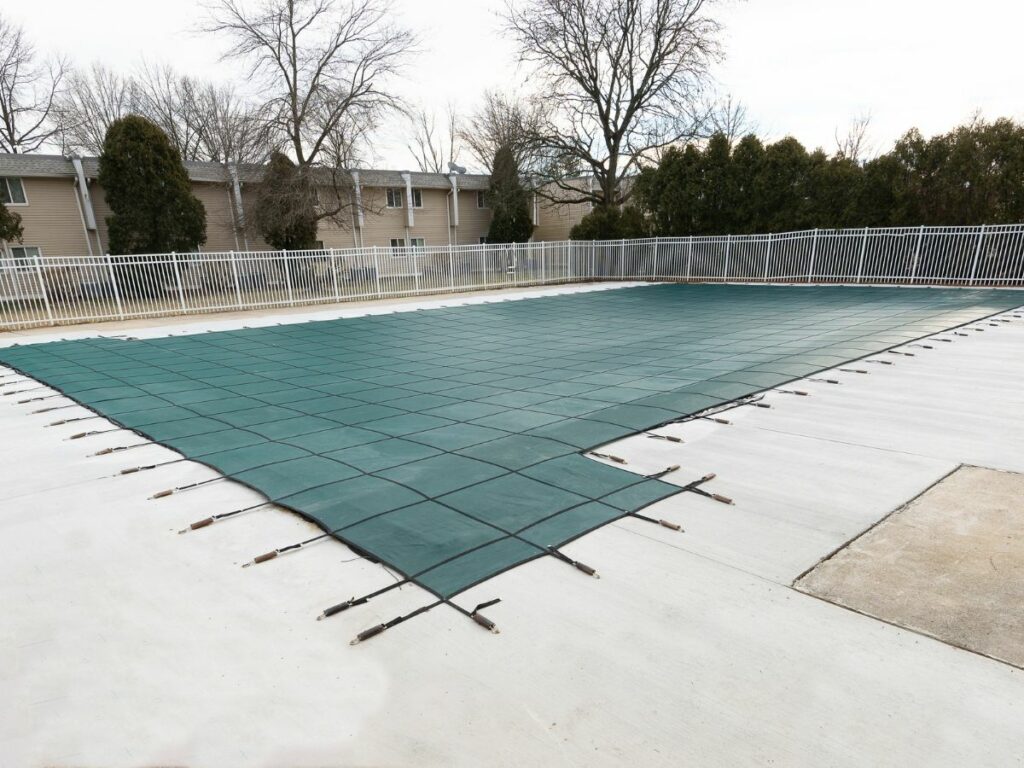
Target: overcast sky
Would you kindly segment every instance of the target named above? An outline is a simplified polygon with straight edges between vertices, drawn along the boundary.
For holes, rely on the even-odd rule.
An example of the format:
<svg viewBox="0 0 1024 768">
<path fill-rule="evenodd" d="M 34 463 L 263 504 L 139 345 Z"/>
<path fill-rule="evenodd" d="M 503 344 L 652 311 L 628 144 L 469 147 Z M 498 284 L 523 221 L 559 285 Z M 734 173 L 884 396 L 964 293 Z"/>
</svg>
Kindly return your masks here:
<svg viewBox="0 0 1024 768">
<path fill-rule="evenodd" d="M 719 0 L 715 14 L 726 25 L 723 40 L 726 58 L 716 71 L 719 89 L 744 103 L 761 133 L 773 139 L 791 134 L 809 146 L 834 147 L 836 129 L 842 132 L 856 114 L 871 113 L 870 141 L 877 151 L 885 151 L 908 127 L 917 126 L 927 135 L 947 130 L 980 109 L 986 117 L 1009 116 L 1024 120 L 1020 34 L 1024 26 L 1024 4 L 1018 0 L 974 0 L 968 3 L 939 0 Z M 169 63 L 194 75 L 213 80 L 236 78 L 238 66 L 220 61 L 221 42 L 197 30 L 204 13 L 202 0 L 1 0 L 0 12 L 24 25 L 41 50 L 64 53 L 81 65 L 97 60 L 116 68 L 132 69 L 140 60 Z M 419 34 L 423 51 L 413 59 L 400 90 L 409 98 L 441 112 L 450 101 L 461 111 L 471 111 L 484 89 L 521 87 L 522 74 L 515 65 L 514 52 L 501 33 L 498 15 L 504 0 L 395 0 L 396 15 Z M 382 131 L 374 162 L 398 169 L 413 165 L 404 145 L 405 126 L 396 122 Z"/>
</svg>

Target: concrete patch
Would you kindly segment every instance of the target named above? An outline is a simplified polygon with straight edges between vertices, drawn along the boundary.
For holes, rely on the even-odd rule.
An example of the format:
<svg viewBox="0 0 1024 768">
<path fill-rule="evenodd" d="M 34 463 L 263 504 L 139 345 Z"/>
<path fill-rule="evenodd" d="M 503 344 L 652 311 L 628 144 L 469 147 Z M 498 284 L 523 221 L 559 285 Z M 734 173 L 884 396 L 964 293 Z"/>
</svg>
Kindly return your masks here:
<svg viewBox="0 0 1024 768">
<path fill-rule="evenodd" d="M 1024 475 L 964 466 L 834 554 L 797 581 L 797 589 L 852 609 L 1020 667 L 1024 667 L 1024 614 L 1019 610 L 1024 601 Z"/>
</svg>

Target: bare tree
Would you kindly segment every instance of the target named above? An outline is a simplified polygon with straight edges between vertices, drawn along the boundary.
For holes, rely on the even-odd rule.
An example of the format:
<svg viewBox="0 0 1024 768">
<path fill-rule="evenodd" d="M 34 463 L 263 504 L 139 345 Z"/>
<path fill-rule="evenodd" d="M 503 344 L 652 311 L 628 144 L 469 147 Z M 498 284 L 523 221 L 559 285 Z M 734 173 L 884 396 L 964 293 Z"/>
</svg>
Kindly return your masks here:
<svg viewBox="0 0 1024 768">
<path fill-rule="evenodd" d="M 718 24 L 704 12 L 708 0 L 531 0 L 506 10 L 507 28 L 519 45 L 521 60 L 534 65 L 539 81 L 538 90 L 551 115 L 538 138 L 546 159 L 545 179 L 558 188 L 561 201 L 616 206 L 627 200 L 630 190 L 619 182 L 662 147 L 697 136 L 706 117 L 701 103 L 710 65 L 718 56 Z M 583 173 L 594 176 L 593 188 L 574 183 L 572 176 Z"/>
<path fill-rule="evenodd" d="M 196 90 L 195 98 L 190 105 L 193 115 L 193 121 L 199 133 L 200 151 L 204 159 L 227 165 L 234 165 L 266 162 L 272 148 L 271 126 L 263 116 L 258 105 L 241 97 L 232 85 L 218 86 L 207 84 Z"/>
<path fill-rule="evenodd" d="M 840 135 L 838 127 L 835 134 L 837 156 L 859 163 L 863 162 L 872 151 L 868 138 L 868 130 L 870 126 L 871 114 L 866 112 L 852 118 L 845 135 Z"/>
<path fill-rule="evenodd" d="M 60 142 L 63 153 L 81 153 L 97 155 L 101 152 L 106 132 L 112 122 L 138 110 L 138 95 L 136 85 L 132 78 L 123 76 L 97 63 L 86 70 L 73 70 L 68 78 L 68 84 L 57 106 Z"/>
<path fill-rule="evenodd" d="M 24 30 L 0 16 L 0 150 L 12 153 L 25 153 L 35 151 L 54 140 L 59 130 L 55 117 L 56 105 L 60 96 L 68 66 L 66 60 L 58 57 L 42 63 L 34 47 L 24 34 Z"/>
<path fill-rule="evenodd" d="M 756 125 L 749 119 L 746 106 L 741 101 L 734 101 L 732 95 L 728 95 L 712 104 L 709 110 L 709 127 L 711 132 L 724 135 L 731 146 L 744 136 L 756 130 Z"/>
<path fill-rule="evenodd" d="M 416 42 L 412 33 L 390 22 L 391 8 L 382 0 L 265 0 L 253 11 L 240 0 L 215 0 L 212 7 L 213 19 L 207 28 L 212 32 L 229 36 L 234 42 L 227 55 L 248 62 L 251 77 L 263 83 L 270 98 L 266 106 L 291 153 L 300 167 L 317 165 L 331 137 L 346 125 L 376 124 L 384 114 L 400 106 L 388 83 Z"/>
<path fill-rule="evenodd" d="M 444 123 L 439 129 L 434 115 L 430 114 L 425 108 L 421 108 L 409 116 L 411 137 L 407 143 L 407 148 L 414 158 L 420 171 L 432 173 L 443 173 L 448 171 L 448 164 L 457 162 L 459 153 L 457 121 L 453 105 L 449 104 L 446 110 Z"/>
<path fill-rule="evenodd" d="M 146 64 L 141 67 L 137 81 L 135 110 L 160 127 L 179 151 L 184 161 L 206 160 L 204 137 L 209 116 L 199 103 L 204 87 L 202 83 L 178 72 L 170 65 Z"/>
<path fill-rule="evenodd" d="M 544 104 L 537 100 L 526 100 L 512 93 L 506 94 L 488 90 L 484 95 L 482 106 L 469 117 L 460 133 L 460 138 L 481 167 L 489 172 L 499 147 L 508 147 L 512 152 L 517 166 L 521 172 L 533 172 L 537 164 L 536 139 L 546 124 Z"/>
</svg>

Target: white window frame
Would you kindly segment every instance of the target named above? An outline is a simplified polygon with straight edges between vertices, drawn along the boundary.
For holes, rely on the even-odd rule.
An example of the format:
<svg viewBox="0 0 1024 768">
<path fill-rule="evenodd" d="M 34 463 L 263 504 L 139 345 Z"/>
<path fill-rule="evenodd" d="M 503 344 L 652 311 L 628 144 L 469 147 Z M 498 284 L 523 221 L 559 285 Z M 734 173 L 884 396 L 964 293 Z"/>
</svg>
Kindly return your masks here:
<svg viewBox="0 0 1024 768">
<path fill-rule="evenodd" d="M 386 207 L 390 209 L 400 209 L 404 207 L 404 190 L 397 187 L 391 187 L 386 189 Z"/>
<path fill-rule="evenodd" d="M 409 247 L 415 249 L 425 249 L 426 245 L 425 238 L 421 237 L 413 237 L 409 239 Z"/>
<path fill-rule="evenodd" d="M 419 209 L 423 208 L 422 195 L 422 190 L 419 188 L 412 188 L 411 193 L 411 200 L 412 204 L 411 207 L 415 209 Z"/>
<path fill-rule="evenodd" d="M 490 207 L 487 203 L 486 196 L 486 192 L 483 190 L 477 190 L 477 209 L 487 209 Z"/>
<path fill-rule="evenodd" d="M 406 247 L 406 241 L 404 237 L 392 237 L 390 240 L 390 249 L 393 256 L 401 255 L 400 253 L 396 253 L 396 251 L 400 251 Z"/>
<path fill-rule="evenodd" d="M 33 261 L 42 256 L 42 249 L 38 246 L 14 245 L 7 245 L 11 258 L 16 260 Z M 14 251 L 22 251 L 22 255 L 17 255 Z M 34 254 L 31 255 L 26 252 L 34 250 Z"/>
<path fill-rule="evenodd" d="M 28 198 L 24 183 L 23 178 L 18 176 L 0 176 L 0 182 L 2 182 L 6 191 L 6 197 L 11 201 L 3 204 L 8 207 L 19 207 L 28 205 Z M 14 202 L 10 186 L 10 179 L 16 179 L 21 190 L 21 195 L 24 202 Z"/>
</svg>

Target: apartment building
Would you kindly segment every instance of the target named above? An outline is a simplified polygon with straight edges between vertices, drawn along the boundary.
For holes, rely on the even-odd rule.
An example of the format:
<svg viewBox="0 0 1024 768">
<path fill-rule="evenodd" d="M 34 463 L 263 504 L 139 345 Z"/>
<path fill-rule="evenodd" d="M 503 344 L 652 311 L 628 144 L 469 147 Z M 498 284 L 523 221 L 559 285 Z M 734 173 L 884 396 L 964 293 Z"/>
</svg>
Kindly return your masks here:
<svg viewBox="0 0 1024 768">
<path fill-rule="evenodd" d="M 351 171 L 351 204 L 342 223 L 324 220 L 318 234 L 323 248 L 381 247 L 386 248 L 477 244 L 485 240 L 491 217 L 486 198 L 489 176 L 477 174 L 444 174 L 375 170 Z M 3 256 L 18 259 L 40 256 L 101 256 L 109 251 L 106 220 L 110 213 L 103 190 L 97 182 L 98 158 L 0 154 L 0 199 L 23 218 L 23 243 L 0 243 Z M 202 251 L 269 250 L 248 219 L 263 172 L 262 166 L 225 167 L 214 162 L 185 162 L 194 195 L 204 203 L 207 216 L 207 238 Z M 590 208 L 584 205 L 554 204 L 538 198 L 533 201 L 534 240 L 566 240 L 571 228 Z"/>
</svg>

